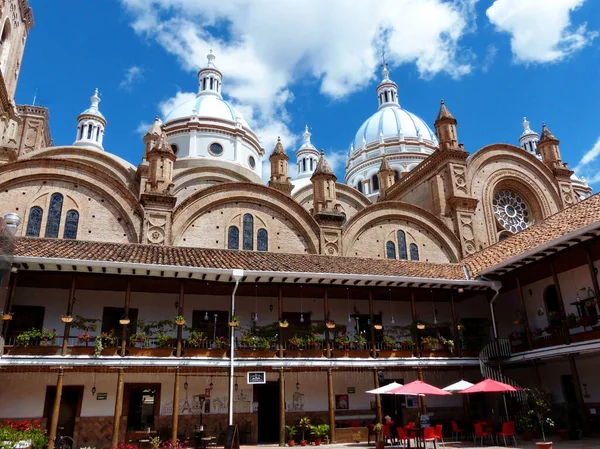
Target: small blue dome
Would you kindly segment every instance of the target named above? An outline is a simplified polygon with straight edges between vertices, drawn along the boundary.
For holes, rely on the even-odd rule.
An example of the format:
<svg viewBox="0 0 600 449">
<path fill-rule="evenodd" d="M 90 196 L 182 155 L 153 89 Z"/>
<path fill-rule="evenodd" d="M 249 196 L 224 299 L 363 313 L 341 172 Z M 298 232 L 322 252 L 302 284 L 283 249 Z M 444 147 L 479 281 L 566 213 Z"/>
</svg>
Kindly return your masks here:
<svg viewBox="0 0 600 449">
<path fill-rule="evenodd" d="M 175 107 L 165 118 L 165 123 L 178 119 L 191 117 L 195 108 L 198 118 L 212 118 L 236 123 L 239 120 L 244 128 L 251 129 L 246 121 L 236 110 L 233 106 L 218 96 L 214 95 L 200 95 L 195 98 L 184 102 Z"/>
<path fill-rule="evenodd" d="M 355 152 L 363 147 L 363 140 L 368 144 L 380 140 L 380 134 L 383 138 L 398 137 L 401 133 L 404 139 L 418 139 L 421 135 L 423 140 L 437 146 L 438 142 L 436 135 L 422 119 L 415 115 L 397 106 L 388 106 L 380 109 L 364 122 L 357 132 L 353 143 Z"/>
</svg>

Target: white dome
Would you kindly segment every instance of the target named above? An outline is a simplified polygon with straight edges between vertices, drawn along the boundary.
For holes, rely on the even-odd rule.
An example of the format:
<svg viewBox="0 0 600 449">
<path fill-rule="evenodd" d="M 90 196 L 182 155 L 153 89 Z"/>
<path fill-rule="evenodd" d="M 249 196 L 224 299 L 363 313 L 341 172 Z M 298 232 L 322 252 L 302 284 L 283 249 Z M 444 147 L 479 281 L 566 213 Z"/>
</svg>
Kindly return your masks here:
<svg viewBox="0 0 600 449">
<path fill-rule="evenodd" d="M 436 135 L 422 119 L 415 115 L 397 106 L 389 106 L 381 109 L 375 113 L 362 124 L 355 136 L 353 144 L 354 152 L 359 151 L 363 146 L 380 140 L 380 138 L 386 139 L 393 137 L 399 138 L 399 140 L 419 140 L 420 136 L 426 142 L 435 146 L 439 145 Z"/>
<path fill-rule="evenodd" d="M 189 118 L 194 115 L 198 116 L 201 119 L 211 118 L 235 123 L 239 121 L 244 128 L 251 129 L 246 121 L 236 110 L 233 106 L 221 98 L 213 95 L 200 95 L 195 98 L 184 102 L 175 107 L 165 118 L 165 123 L 180 119 Z"/>
</svg>

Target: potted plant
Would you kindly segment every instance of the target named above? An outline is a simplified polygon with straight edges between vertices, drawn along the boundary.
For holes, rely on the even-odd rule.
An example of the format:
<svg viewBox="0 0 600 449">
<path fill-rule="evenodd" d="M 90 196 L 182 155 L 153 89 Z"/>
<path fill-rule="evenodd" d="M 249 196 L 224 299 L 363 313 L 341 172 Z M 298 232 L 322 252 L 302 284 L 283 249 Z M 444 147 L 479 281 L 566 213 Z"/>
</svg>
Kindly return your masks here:
<svg viewBox="0 0 600 449">
<path fill-rule="evenodd" d="M 376 449 L 384 449 L 385 445 L 385 442 L 383 436 L 383 424 L 381 423 L 376 423 L 373 429 L 375 433 L 376 437 Z"/>
<path fill-rule="evenodd" d="M 329 444 L 329 440 L 330 426 L 327 424 L 319 424 L 318 427 L 321 438 L 324 444 Z"/>
<path fill-rule="evenodd" d="M 314 432 L 315 436 L 315 446 L 320 446 L 322 441 L 327 437 L 328 437 L 329 431 L 329 425 L 325 424 L 321 424 L 317 425 L 312 425 L 311 428 L 312 432 Z"/>
<path fill-rule="evenodd" d="M 341 333 L 335 337 L 335 344 L 338 349 L 347 349 L 349 348 L 350 338 L 348 332 L 343 332 Z"/>
<path fill-rule="evenodd" d="M 58 333 L 57 333 L 56 329 L 43 328 L 40 335 L 40 344 L 44 346 L 49 346 L 54 345 L 58 337 Z"/>
<path fill-rule="evenodd" d="M 279 327 L 283 328 L 287 328 L 289 325 L 288 321 L 284 319 L 283 320 L 279 320 L 278 325 L 279 323 Z"/>
<path fill-rule="evenodd" d="M 157 332 L 155 337 L 156 341 L 156 347 L 161 348 L 173 348 L 178 340 L 175 337 L 167 333 L 162 329 Z"/>
<path fill-rule="evenodd" d="M 552 398 L 549 392 L 543 389 L 535 388 L 530 388 L 525 390 L 527 399 L 530 409 L 528 412 L 537 422 L 541 431 L 543 442 L 536 442 L 537 449 L 552 449 L 553 442 L 546 442 L 545 427 L 554 427 L 554 422 L 548 415 L 552 409 Z"/>
<path fill-rule="evenodd" d="M 77 336 L 77 339 L 78 343 L 84 343 L 86 347 L 87 346 L 89 345 L 89 341 L 93 338 L 92 337 L 87 330 Z"/>
<path fill-rule="evenodd" d="M 295 426 L 293 426 L 287 425 L 289 426 L 285 426 L 288 433 L 288 446 L 292 448 L 295 444 L 295 442 L 294 438 L 298 431 Z"/>
<path fill-rule="evenodd" d="M 15 344 L 18 346 L 29 346 L 34 344 L 41 336 L 41 331 L 38 329 L 32 328 L 23 332 L 16 337 Z"/>
<path fill-rule="evenodd" d="M 294 349 L 302 349 L 304 342 L 304 340 L 300 337 L 298 335 L 294 335 L 293 337 L 288 340 L 289 345 Z"/>
<path fill-rule="evenodd" d="M 231 321 L 229 321 L 229 326 L 232 327 L 238 327 L 239 325 L 239 320 L 240 322 L 239 316 L 234 315 L 234 316 L 231 317 Z"/>
<path fill-rule="evenodd" d="M 329 329 L 335 329 L 336 325 L 335 321 L 331 320 L 327 320 L 325 323 L 326 327 Z"/>
<path fill-rule="evenodd" d="M 301 446 L 306 446 L 307 442 L 305 438 L 305 432 L 306 430 L 310 430 L 310 420 L 308 417 L 304 417 L 300 419 L 299 424 L 301 428 L 302 433 L 302 437 L 300 442 Z"/>
<path fill-rule="evenodd" d="M 394 338 L 392 336 L 388 335 L 384 335 L 382 338 L 382 349 L 389 350 L 395 349 L 394 348 L 396 343 Z"/>
<path fill-rule="evenodd" d="M 206 335 L 201 331 L 196 330 L 192 330 L 189 334 L 188 338 L 186 339 L 186 343 L 188 347 L 193 348 L 199 348 L 205 346 L 207 339 Z"/>
<path fill-rule="evenodd" d="M 354 336 L 354 342 L 357 348 L 360 349 L 364 349 L 367 343 L 367 339 L 364 335 L 360 333 L 356 333 Z"/>
<path fill-rule="evenodd" d="M 179 315 L 175 317 L 175 321 L 174 319 L 176 325 L 181 326 L 185 325 L 185 320 L 183 316 Z"/>
<path fill-rule="evenodd" d="M 521 436 L 524 441 L 532 441 L 533 437 L 533 420 L 530 414 L 527 412 L 520 417 L 517 422 L 518 426 Z"/>
</svg>

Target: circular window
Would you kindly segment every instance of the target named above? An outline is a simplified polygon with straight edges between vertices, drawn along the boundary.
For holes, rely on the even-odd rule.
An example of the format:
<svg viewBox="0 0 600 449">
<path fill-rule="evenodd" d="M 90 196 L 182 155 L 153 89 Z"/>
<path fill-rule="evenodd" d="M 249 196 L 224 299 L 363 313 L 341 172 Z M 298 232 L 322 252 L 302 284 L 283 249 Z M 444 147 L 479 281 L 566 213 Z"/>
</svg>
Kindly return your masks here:
<svg viewBox="0 0 600 449">
<path fill-rule="evenodd" d="M 256 165 L 256 162 L 254 157 L 253 156 L 249 156 L 248 160 L 250 167 L 254 169 Z"/>
<path fill-rule="evenodd" d="M 519 195 L 508 190 L 500 190 L 494 194 L 492 203 L 494 214 L 500 225 L 507 231 L 514 233 L 524 230 L 530 225 L 531 221 L 530 213 L 526 204 Z"/>
<path fill-rule="evenodd" d="M 221 156 L 223 153 L 223 147 L 220 143 L 214 142 L 210 144 L 209 148 L 209 152 L 213 155 L 217 156 Z"/>
<path fill-rule="evenodd" d="M 178 153 L 178 146 L 175 144 L 173 144 L 170 146 L 173 153 L 176 154 Z"/>
</svg>

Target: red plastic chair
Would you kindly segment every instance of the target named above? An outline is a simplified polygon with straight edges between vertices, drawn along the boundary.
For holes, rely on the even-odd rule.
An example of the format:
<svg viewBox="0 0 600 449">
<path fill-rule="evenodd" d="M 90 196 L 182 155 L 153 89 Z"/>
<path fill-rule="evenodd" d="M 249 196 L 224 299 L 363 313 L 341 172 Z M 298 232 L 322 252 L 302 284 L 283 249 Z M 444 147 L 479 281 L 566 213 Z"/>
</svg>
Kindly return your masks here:
<svg viewBox="0 0 600 449">
<path fill-rule="evenodd" d="M 397 432 L 398 444 L 402 443 L 403 448 L 404 446 L 404 442 L 408 443 L 407 444 L 407 447 L 410 446 L 410 439 L 405 431 L 402 427 L 397 427 L 396 430 Z"/>
<path fill-rule="evenodd" d="M 432 443 L 434 448 L 436 447 L 436 440 L 435 431 L 434 427 L 427 427 L 423 429 L 423 438 L 424 446 L 427 447 L 427 443 Z"/>
<path fill-rule="evenodd" d="M 512 438 L 515 446 L 517 445 L 516 441 L 515 430 L 515 425 L 514 421 L 510 421 L 503 423 L 501 432 L 497 433 L 496 438 L 496 444 L 498 444 L 499 437 L 502 436 L 504 441 L 505 447 L 507 446 L 506 437 Z"/>
<path fill-rule="evenodd" d="M 443 427 L 441 424 L 437 424 L 434 429 L 434 433 L 436 440 L 440 441 L 442 444 L 443 445 L 444 445 L 443 436 Z"/>
<path fill-rule="evenodd" d="M 457 424 L 456 421 L 452 420 L 451 422 L 452 430 L 452 436 L 453 440 L 458 441 L 459 438 L 462 434 L 463 438 L 466 433 L 465 429 L 460 429 Z"/>
<path fill-rule="evenodd" d="M 493 439 L 492 434 L 489 432 L 483 431 L 481 423 L 475 423 L 474 426 L 474 443 L 476 442 L 476 438 L 480 438 L 480 444 L 483 445 L 483 439 L 485 438 L 489 438 L 491 437 L 493 441 Z"/>
<path fill-rule="evenodd" d="M 415 423 L 413 422 L 409 422 L 405 427 L 405 429 L 409 438 L 413 439 L 416 437 L 415 432 L 411 432 L 410 429 L 412 429 L 415 427 Z"/>
<path fill-rule="evenodd" d="M 388 439 L 391 440 L 391 425 L 384 425 L 382 431 L 382 435 L 384 439 L 384 445 L 387 444 Z"/>
</svg>

